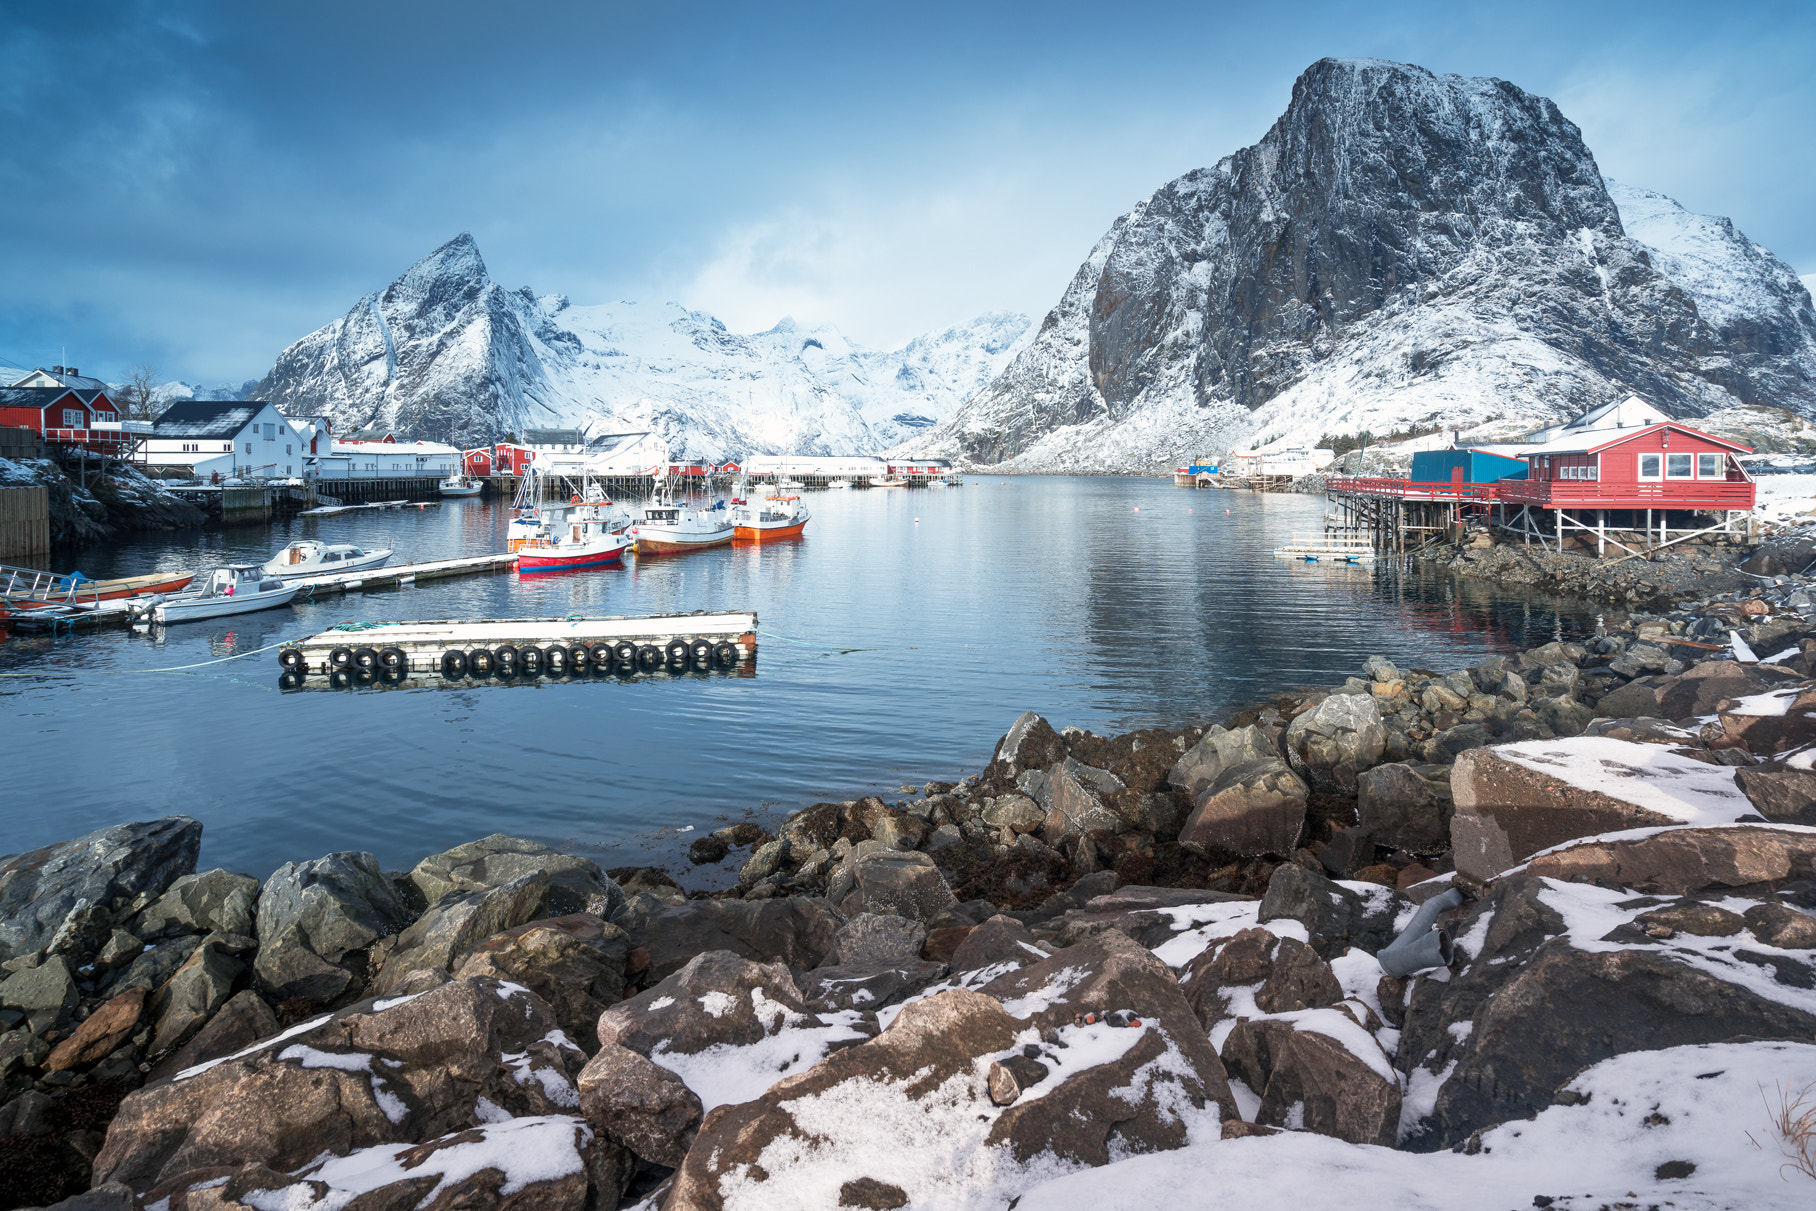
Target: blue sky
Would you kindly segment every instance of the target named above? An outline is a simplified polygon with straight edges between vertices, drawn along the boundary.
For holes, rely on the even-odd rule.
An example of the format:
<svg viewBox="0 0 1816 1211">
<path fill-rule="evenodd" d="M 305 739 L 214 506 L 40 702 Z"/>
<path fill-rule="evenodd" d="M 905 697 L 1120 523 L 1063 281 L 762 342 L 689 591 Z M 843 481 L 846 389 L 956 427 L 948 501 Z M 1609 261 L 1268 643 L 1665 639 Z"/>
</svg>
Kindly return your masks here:
<svg viewBox="0 0 1816 1211">
<path fill-rule="evenodd" d="M 1610 175 L 1668 193 L 1693 210 L 1725 215 L 1804 274 L 1816 272 L 1815 4 L 1550 3 L 1032 4 L 663 5 L 602 3 L 246 3 L 0 1 L 0 361 L 33 365 L 67 358 L 88 373 L 117 376 L 135 362 L 208 384 L 260 376 L 283 346 L 333 318 L 458 231 L 473 231 L 495 279 L 588 302 L 677 299 L 749 332 L 783 316 L 836 323 L 858 342 L 885 347 L 989 309 L 1044 313 L 1110 221 L 1165 181 L 1256 140 L 1285 106 L 1296 74 L 1323 55 L 1374 55 L 1465 75 L 1495 75 L 1557 100 Z"/>
</svg>

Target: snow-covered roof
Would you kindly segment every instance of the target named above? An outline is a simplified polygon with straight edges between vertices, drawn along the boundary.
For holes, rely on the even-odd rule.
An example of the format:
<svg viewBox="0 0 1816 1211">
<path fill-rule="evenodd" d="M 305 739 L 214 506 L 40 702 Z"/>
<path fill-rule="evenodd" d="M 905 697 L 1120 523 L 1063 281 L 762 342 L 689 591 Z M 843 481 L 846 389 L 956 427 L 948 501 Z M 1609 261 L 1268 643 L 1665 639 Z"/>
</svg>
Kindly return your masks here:
<svg viewBox="0 0 1816 1211">
<path fill-rule="evenodd" d="M 22 387 L 0 387 L 0 407 L 41 409 L 72 396 L 86 405 L 103 392 L 98 390 L 78 391 L 67 388 L 42 386 Z"/>
<path fill-rule="evenodd" d="M 180 401 L 171 405 L 155 420 L 155 434 L 161 438 L 229 438 L 237 436 L 268 403 L 264 401 L 206 401 L 193 399 Z"/>
<path fill-rule="evenodd" d="M 1750 447 L 1696 429 L 1680 422 L 1667 420 L 1660 423 L 1647 425 L 1637 428 L 1585 430 L 1561 436 L 1545 443 L 1512 447 L 1516 456 L 1529 458 L 1536 455 L 1597 452 L 1662 428 L 1690 434 L 1713 442 L 1739 453 L 1751 453 Z"/>
<path fill-rule="evenodd" d="M 54 372 L 38 368 L 14 380 L 10 385 L 25 387 L 59 387 L 89 391 L 107 391 L 111 389 L 101 380 L 68 372 L 64 367 L 56 367 Z"/>
<path fill-rule="evenodd" d="M 1670 416 L 1639 396 L 1631 395 L 1623 399 L 1598 406 L 1563 424 L 1539 430 L 1527 436 L 1526 441 L 1531 444 L 1547 442 L 1572 434 L 1587 432 L 1636 428 L 1671 420 Z"/>
</svg>

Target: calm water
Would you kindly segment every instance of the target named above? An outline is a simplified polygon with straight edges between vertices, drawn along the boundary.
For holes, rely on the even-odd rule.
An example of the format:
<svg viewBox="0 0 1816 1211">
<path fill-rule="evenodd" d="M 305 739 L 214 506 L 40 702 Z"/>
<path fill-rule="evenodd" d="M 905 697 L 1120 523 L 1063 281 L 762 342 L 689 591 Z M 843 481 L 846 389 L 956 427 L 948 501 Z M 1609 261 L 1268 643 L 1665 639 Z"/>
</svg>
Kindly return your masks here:
<svg viewBox="0 0 1816 1211">
<path fill-rule="evenodd" d="M 1259 695 L 1338 680 L 1375 652 L 1407 665 L 1449 670 L 1525 642 L 1585 633 L 1594 616 L 1558 612 L 1550 602 L 1375 570 L 1284 564 L 1269 554 L 1294 531 L 1319 528 L 1322 498 L 1189 491 L 1151 479 L 1022 477 L 952 489 L 809 492 L 814 519 L 800 541 L 632 561 L 623 568 L 537 577 L 477 576 L 136 633 L 120 630 L 0 643 L 0 672 L 74 675 L 0 678 L 0 721 L 6 754 L 0 851 L 18 851 L 117 822 L 182 811 L 205 822 L 202 862 L 263 874 L 279 863 L 339 849 L 372 849 L 389 868 L 495 830 L 530 836 L 598 857 L 607 865 L 672 860 L 681 844 L 724 813 L 782 810 L 975 771 L 1022 709 L 1101 733 L 1214 719 Z M 755 675 L 280 693 L 275 651 L 181 673 L 146 672 L 256 649 L 355 620 L 672 612 L 699 609 L 756 609 L 763 634 Z M 84 550 L 70 562 L 93 577 L 192 567 L 212 559 L 263 560 L 296 536 L 397 548 L 399 562 L 503 550 L 506 509 L 492 502 L 456 501 L 426 509 L 366 512 Z"/>
</svg>

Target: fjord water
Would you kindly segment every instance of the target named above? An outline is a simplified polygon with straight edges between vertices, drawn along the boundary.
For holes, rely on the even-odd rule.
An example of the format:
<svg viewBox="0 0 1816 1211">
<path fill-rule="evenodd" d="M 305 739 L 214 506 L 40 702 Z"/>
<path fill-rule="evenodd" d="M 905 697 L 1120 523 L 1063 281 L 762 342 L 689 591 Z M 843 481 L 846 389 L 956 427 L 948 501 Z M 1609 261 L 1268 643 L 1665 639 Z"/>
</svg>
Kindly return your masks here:
<svg viewBox="0 0 1816 1211">
<path fill-rule="evenodd" d="M 1522 644 L 1585 634 L 1595 617 L 1545 600 L 1398 571 L 1283 563 L 1270 554 L 1296 531 L 1320 528 L 1321 497 L 1192 491 L 1155 479 L 1020 477 L 953 488 L 807 492 L 813 519 L 801 540 L 628 561 L 616 568 L 538 576 L 482 575 L 138 632 L 115 628 L 48 639 L 14 635 L 0 651 L 0 683 L 6 759 L 3 850 L 17 852 L 118 822 L 184 812 L 205 822 L 202 863 L 255 873 L 336 850 L 372 850 L 391 869 L 495 830 L 537 838 L 618 865 L 674 861 L 679 847 L 727 813 L 772 812 L 975 772 L 1021 710 L 1101 733 L 1217 720 L 1239 705 L 1293 687 L 1339 682 L 1372 654 L 1443 672 Z M 755 609 L 762 624 L 755 676 L 694 675 L 330 691 L 319 674 L 302 691 L 280 691 L 276 651 L 202 664 L 358 621 L 664 613 L 697 609 Z M 396 547 L 395 563 L 503 550 L 508 508 L 468 499 L 423 509 L 361 512 L 86 549 L 68 561 L 94 578 L 266 558 L 296 537 Z"/>
</svg>

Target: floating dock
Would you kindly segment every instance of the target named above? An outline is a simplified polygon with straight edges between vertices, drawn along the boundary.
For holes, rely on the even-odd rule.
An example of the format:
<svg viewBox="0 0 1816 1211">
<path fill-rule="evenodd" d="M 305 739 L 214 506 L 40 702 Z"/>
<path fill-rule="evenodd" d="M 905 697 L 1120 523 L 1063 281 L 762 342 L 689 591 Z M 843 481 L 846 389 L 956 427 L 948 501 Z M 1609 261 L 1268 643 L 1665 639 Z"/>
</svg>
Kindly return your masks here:
<svg viewBox="0 0 1816 1211">
<path fill-rule="evenodd" d="M 1295 532 L 1290 543 L 1275 550 L 1275 557 L 1297 561 L 1329 563 L 1371 564 L 1375 561 L 1376 555 L 1371 539 L 1365 534 L 1326 531 L 1322 532 Z"/>
<path fill-rule="evenodd" d="M 486 555 L 365 569 L 299 580 L 301 598 L 308 599 L 356 590 L 404 587 L 423 581 L 467 575 L 508 571 L 515 566 L 518 557 L 513 553 L 491 553 Z"/>
<path fill-rule="evenodd" d="M 416 675 L 437 675 L 444 680 L 618 671 L 637 672 L 733 669 L 756 656 L 757 615 L 753 612 L 695 612 L 675 615 L 423 621 L 344 625 L 285 646 L 278 654 L 286 688 L 297 688 L 313 673 L 343 684 L 396 683 Z"/>
<path fill-rule="evenodd" d="M 340 504 L 317 507 L 299 512 L 298 517 L 315 517 L 335 515 L 347 512 L 410 507 L 422 508 L 439 507 L 441 500 L 413 501 L 404 499 L 349 505 Z"/>
</svg>

